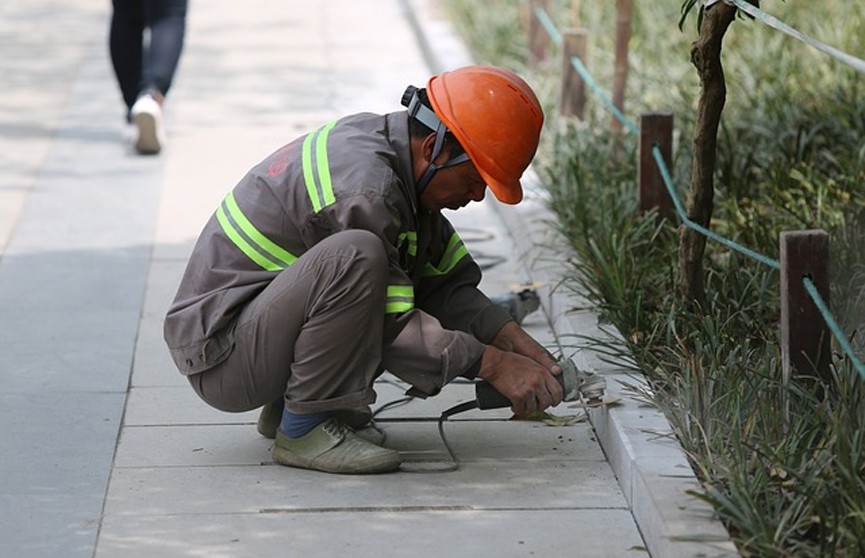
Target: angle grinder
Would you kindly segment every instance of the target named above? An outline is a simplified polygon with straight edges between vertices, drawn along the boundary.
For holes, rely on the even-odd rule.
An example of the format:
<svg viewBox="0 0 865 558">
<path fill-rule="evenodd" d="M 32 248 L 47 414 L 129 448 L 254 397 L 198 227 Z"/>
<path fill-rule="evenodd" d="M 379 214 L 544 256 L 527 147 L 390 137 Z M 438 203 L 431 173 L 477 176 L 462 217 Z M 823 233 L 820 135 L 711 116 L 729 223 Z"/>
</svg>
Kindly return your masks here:
<svg viewBox="0 0 865 558">
<path fill-rule="evenodd" d="M 564 394 L 563 402 L 583 401 L 588 405 L 600 404 L 603 400 L 606 388 L 606 381 L 604 377 L 592 372 L 583 371 L 576 366 L 571 358 L 562 358 L 557 363 L 562 369 L 562 373 L 554 377 L 562 384 Z M 477 407 L 481 410 L 511 407 L 513 403 L 486 381 L 480 381 L 475 384 Z"/>
<path fill-rule="evenodd" d="M 555 377 L 562 384 L 564 395 L 563 400 L 568 402 L 581 401 L 587 406 L 594 406 L 606 404 L 604 398 L 606 387 L 606 382 L 605 378 L 593 372 L 587 372 L 579 369 L 570 358 L 562 358 L 556 363 L 561 367 L 563 372 Z M 459 461 L 453 449 L 448 442 L 443 427 L 445 421 L 451 416 L 474 409 L 482 410 L 512 407 L 512 402 L 486 381 L 475 382 L 475 399 L 458 404 L 442 412 L 438 422 L 439 433 L 451 459 L 450 463 L 438 468 L 426 470 L 417 470 L 417 472 L 440 472 L 457 470 L 459 466 Z M 412 397 L 412 389 L 407 393 Z M 425 396 L 419 393 L 420 398 Z"/>
</svg>

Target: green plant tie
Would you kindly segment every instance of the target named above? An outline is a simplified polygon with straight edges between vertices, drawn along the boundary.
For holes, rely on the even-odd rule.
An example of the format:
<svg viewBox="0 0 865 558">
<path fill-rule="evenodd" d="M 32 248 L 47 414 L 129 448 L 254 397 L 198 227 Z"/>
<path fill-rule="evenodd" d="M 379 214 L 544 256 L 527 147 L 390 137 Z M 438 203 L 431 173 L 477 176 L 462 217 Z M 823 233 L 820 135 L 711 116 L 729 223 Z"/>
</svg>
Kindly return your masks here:
<svg viewBox="0 0 865 558">
<path fill-rule="evenodd" d="M 535 9 L 535 15 L 547 32 L 551 39 L 556 45 L 561 47 L 563 43 L 563 37 L 543 7 L 537 6 Z"/>
<path fill-rule="evenodd" d="M 689 219 L 677 194 L 659 147 L 654 144 L 652 150 L 653 157 L 657 163 L 666 187 L 675 205 L 677 212 L 685 225 L 718 242 L 730 248 L 762 263 L 776 270 L 780 270 L 780 265 L 779 261 L 769 258 L 726 238 L 721 236 Z"/>
<path fill-rule="evenodd" d="M 623 115 L 623 114 L 607 96 L 603 94 L 599 87 L 578 56 L 571 56 L 571 62 L 572 66 L 580 75 L 593 92 L 602 102 L 613 115 L 627 128 L 630 133 L 639 134 L 639 129 L 638 125 Z"/>
<path fill-rule="evenodd" d="M 836 338 L 840 346 L 862 378 L 865 379 L 865 366 L 861 360 L 857 357 L 852 347 L 831 313 L 827 305 L 819 293 L 811 278 L 807 276 L 803 278 L 803 283 L 806 290 L 811 297 L 824 319 L 830 330 Z"/>
<path fill-rule="evenodd" d="M 726 0 L 738 8 L 766 24 L 811 46 L 835 58 L 860 72 L 865 73 L 865 61 L 824 43 L 812 38 L 797 30 L 787 25 L 770 14 L 750 4 L 744 0 Z"/>
</svg>

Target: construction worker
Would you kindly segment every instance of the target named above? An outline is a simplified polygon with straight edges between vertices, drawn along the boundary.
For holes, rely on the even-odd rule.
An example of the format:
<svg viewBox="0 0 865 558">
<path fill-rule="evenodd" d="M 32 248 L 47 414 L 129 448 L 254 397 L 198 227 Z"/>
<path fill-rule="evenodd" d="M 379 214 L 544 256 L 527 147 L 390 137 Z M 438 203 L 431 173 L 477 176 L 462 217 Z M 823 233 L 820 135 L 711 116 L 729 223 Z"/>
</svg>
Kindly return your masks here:
<svg viewBox="0 0 865 558">
<path fill-rule="evenodd" d="M 487 186 L 502 203 L 515 204 L 522 200 L 521 176 L 536 153 L 544 115 L 538 101 L 526 82 L 510 71 L 488 66 L 468 66 L 431 77 L 425 89 L 408 88 L 402 102 L 409 109 L 382 115 L 366 113 L 343 117 L 289 143 L 255 166 L 226 197 L 202 230 L 164 324 L 164 334 L 173 360 L 205 403 L 226 412 L 242 412 L 262 407 L 258 430 L 275 441 L 272 457 L 280 464 L 337 473 L 389 472 L 400 467 L 399 453 L 358 436 L 355 431 L 370 420 L 374 381 L 385 369 L 410 384 L 416 393 L 431 396 L 457 377 L 485 379 L 510 400 L 516 413 L 539 411 L 562 401 L 562 388 L 554 376 L 561 372 L 552 355 L 477 288 L 482 274 L 453 227 L 440 212 L 483 200 Z"/>
</svg>

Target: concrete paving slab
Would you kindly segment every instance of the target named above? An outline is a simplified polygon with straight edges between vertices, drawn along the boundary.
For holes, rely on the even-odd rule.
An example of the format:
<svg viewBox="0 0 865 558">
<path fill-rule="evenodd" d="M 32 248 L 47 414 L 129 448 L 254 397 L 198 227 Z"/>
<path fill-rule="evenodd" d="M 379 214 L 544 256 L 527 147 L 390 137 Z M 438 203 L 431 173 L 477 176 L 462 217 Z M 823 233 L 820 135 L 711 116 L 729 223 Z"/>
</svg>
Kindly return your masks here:
<svg viewBox="0 0 865 558">
<path fill-rule="evenodd" d="M 455 509 L 403 508 L 381 509 L 368 507 L 358 511 L 305 512 L 266 510 L 260 513 L 234 514 L 204 518 L 193 515 L 169 516 L 113 516 L 106 519 L 95 558 L 134 558 L 207 556 L 211 558 L 233 558 L 239 556 L 349 556 L 360 558 L 395 556 L 410 558 L 438 558 L 442 556 L 494 556 L 498 558 L 524 558 L 528 556 L 579 556 L 585 558 L 613 558 L 647 556 L 627 510 L 555 510 L 479 511 Z M 182 539 L 164 536 L 178 531 L 185 533 Z M 587 539 L 583 533 L 594 534 Z"/>
<path fill-rule="evenodd" d="M 3 186 L 0 190 L 0 257 L 2 255 L 11 238 L 17 222 L 22 207 L 28 195 L 28 186 L 16 180 L 16 184 L 11 184 Z"/>
<path fill-rule="evenodd" d="M 110 472 L 110 463 L 92 458 L 107 450 L 113 454 L 125 393 L 87 393 L 67 392 L 60 399 L 56 393 L 4 393 L 0 395 L 0 415 L 4 433 L 4 456 L 0 464 L 0 477 L 3 481 L 4 494 L 26 494 L 29 487 L 58 488 L 67 486 L 79 495 L 81 487 Z M 69 411 L 75 409 L 75 421 L 68 421 Z M 99 436 L 88 436 L 92 432 Z"/>
<path fill-rule="evenodd" d="M 7 557 L 42 557 L 49 558 L 60 556 L 75 558 L 90 558 L 93 554 L 101 517 L 102 498 L 95 491 L 81 490 L 78 494 L 63 487 L 40 488 L 21 494 L 0 494 L 0 504 L 6 512 L 0 513 L 0 555 Z"/>
<path fill-rule="evenodd" d="M 152 216 L 157 203 L 162 162 L 157 159 L 131 158 L 127 156 L 115 131 L 120 114 L 105 111 L 105 106 L 113 106 L 116 102 L 114 90 L 105 87 L 110 83 L 108 64 L 101 41 L 90 45 L 91 51 L 71 91 L 69 101 L 76 110 L 64 113 L 40 173 L 38 184 L 34 185 L 17 225 L 14 243 L 7 248 L 9 254 L 31 251 L 73 249 L 114 249 L 132 245 L 150 245 L 153 228 Z"/>
<path fill-rule="evenodd" d="M 131 381 L 131 388 L 176 387 L 183 387 L 190 389 L 188 380 L 178 372 L 166 349 L 161 336 L 153 333 L 146 339 L 142 339 L 136 347 L 136 363 Z M 143 364 L 137 364 L 143 360 Z"/>
<path fill-rule="evenodd" d="M 153 225 L 145 210 L 150 207 L 155 211 L 162 164 L 158 161 L 148 161 L 146 165 L 135 159 L 126 160 L 116 137 L 112 136 L 101 143 L 82 146 L 82 138 L 58 138 L 54 143 L 37 188 L 33 189 L 23 210 L 16 234 L 16 243 L 19 251 L 32 251 L 50 249 L 93 249 L 110 250 L 135 245 L 150 245 Z M 90 165 L 91 171 L 69 171 L 72 166 Z M 44 215 L 51 226 L 40 223 Z M 62 125 L 75 126 L 62 121 Z"/>
<path fill-rule="evenodd" d="M 112 392 L 125 393 L 132 364 L 132 353 L 137 325 L 137 313 L 129 310 L 113 310 L 101 307 L 93 311 L 77 313 L 61 309 L 51 310 L 43 308 L 3 310 L 3 319 L 0 323 L 0 337 L 5 345 L 0 354 L 0 379 L 3 383 L 5 392 L 41 393 L 44 397 L 53 397 L 70 392 Z"/>
<path fill-rule="evenodd" d="M 609 467 L 593 461 L 464 461 L 457 472 L 415 473 L 402 472 L 380 475 L 338 476 L 275 465 L 130 468 L 116 467 L 112 473 L 111 489 L 106 499 L 104 515 L 152 515 L 258 513 L 262 510 L 343 509 L 355 507 L 462 507 L 468 509 L 560 509 L 589 508 L 593 509 L 628 508 L 623 494 L 619 491 Z"/>
<path fill-rule="evenodd" d="M 3 90 L 0 105 L 0 254 L 7 243 L 29 192 L 37 179 L 51 144 L 51 139 L 64 112 L 67 100 L 91 45 L 93 24 L 103 21 L 104 8 L 86 3 L 65 2 L 60 6 L 47 2 L 6 2 L 0 8 L 0 44 L 3 54 L 0 70 L 3 76 Z M 56 41 L 57 25 L 48 23 L 62 18 L 63 42 Z"/>
<path fill-rule="evenodd" d="M 153 260 L 147 278 L 147 287 L 140 318 L 138 336 L 135 349 L 135 366 L 131 380 L 131 387 L 185 387 L 190 390 L 188 381 L 175 367 L 163 338 L 163 320 L 173 298 L 186 265 L 185 261 L 173 260 Z"/>
<path fill-rule="evenodd" d="M 217 424 L 219 425 L 125 427 L 118 444 L 114 467 L 193 467 L 239 465 L 258 465 L 271 462 L 270 449 L 274 442 L 257 434 L 254 426 L 246 424 Z"/>
<path fill-rule="evenodd" d="M 588 422 L 570 426 L 556 427 L 533 421 L 463 421 L 444 425 L 445 436 L 461 462 L 484 461 L 580 461 L 605 462 L 605 458 L 599 447 Z M 410 459 L 415 456 L 436 455 L 441 459 L 447 458 L 446 450 L 440 437 L 436 422 L 383 424 L 388 436 L 384 445 L 398 450 L 405 458 Z"/>
<path fill-rule="evenodd" d="M 126 422 L 115 457 L 114 467 L 160 467 L 230 465 L 256 465 L 270 462 L 271 441 L 260 436 L 250 423 L 171 426 L 147 426 L 133 427 Z M 588 424 L 564 427 L 554 427 L 526 421 L 482 422 L 465 421 L 444 427 L 447 440 L 461 461 L 579 461 L 606 462 Z M 447 461 L 447 454 L 435 422 L 404 422 L 380 424 L 386 435 L 385 446 L 399 451 L 405 460 L 426 460 Z"/>
<path fill-rule="evenodd" d="M 216 424 L 239 425 L 254 425 L 258 417 L 258 410 L 242 413 L 226 413 L 213 408 L 204 403 L 191 388 L 184 379 L 185 385 L 162 387 L 130 387 L 124 418 L 124 427 L 176 425 L 175 426 Z"/>
<path fill-rule="evenodd" d="M 32 311 L 64 312 L 75 315 L 132 309 L 137 314 L 141 304 L 150 249 L 142 244 L 111 250 L 64 249 L 45 243 L 40 249 L 30 249 L 24 254 L 16 236 L 16 241 L 4 258 L 0 274 L 0 307 L 11 310 L 26 309 Z M 25 216 L 29 223 L 33 220 Z M 107 268 L 113 272 L 106 273 Z"/>
<path fill-rule="evenodd" d="M 2 425 L 3 455 L 0 461 L 0 546 L 0 556 L 57 556 L 61 547 L 63 556 L 91 556 L 101 515 L 105 490 L 111 470 L 111 462 L 126 393 L 91 393 L 63 392 L 8 393 L 4 391 L 0 396 L 0 421 Z"/>
</svg>

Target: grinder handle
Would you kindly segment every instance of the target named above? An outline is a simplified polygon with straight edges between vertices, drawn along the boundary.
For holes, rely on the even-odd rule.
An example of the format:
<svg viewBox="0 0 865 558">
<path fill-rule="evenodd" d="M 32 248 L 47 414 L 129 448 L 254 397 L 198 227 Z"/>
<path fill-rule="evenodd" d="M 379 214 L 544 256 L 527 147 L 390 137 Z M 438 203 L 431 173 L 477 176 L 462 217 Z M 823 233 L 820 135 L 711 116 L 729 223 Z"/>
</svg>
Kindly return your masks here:
<svg viewBox="0 0 865 558">
<path fill-rule="evenodd" d="M 514 404 L 506 397 L 493 387 L 489 382 L 483 381 L 475 382 L 476 399 L 478 404 L 478 408 L 482 410 L 511 407 Z M 554 376 L 564 389 L 564 381 L 563 374 Z"/>
</svg>

